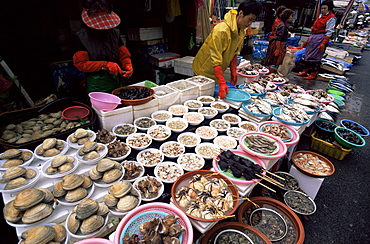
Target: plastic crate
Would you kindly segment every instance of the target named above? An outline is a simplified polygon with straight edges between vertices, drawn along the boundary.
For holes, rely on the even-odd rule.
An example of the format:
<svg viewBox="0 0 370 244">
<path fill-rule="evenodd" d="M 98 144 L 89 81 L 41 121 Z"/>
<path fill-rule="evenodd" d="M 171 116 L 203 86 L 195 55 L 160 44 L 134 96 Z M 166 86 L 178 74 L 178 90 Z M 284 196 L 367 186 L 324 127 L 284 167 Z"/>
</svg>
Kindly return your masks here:
<svg viewBox="0 0 370 244">
<path fill-rule="evenodd" d="M 324 141 L 315 137 L 316 133 L 316 131 L 311 134 L 312 141 L 311 142 L 311 147 L 312 149 L 331 157 L 332 157 L 339 160 L 343 160 L 346 155 L 353 150 L 351 149 L 345 149 L 340 146 Z"/>
</svg>

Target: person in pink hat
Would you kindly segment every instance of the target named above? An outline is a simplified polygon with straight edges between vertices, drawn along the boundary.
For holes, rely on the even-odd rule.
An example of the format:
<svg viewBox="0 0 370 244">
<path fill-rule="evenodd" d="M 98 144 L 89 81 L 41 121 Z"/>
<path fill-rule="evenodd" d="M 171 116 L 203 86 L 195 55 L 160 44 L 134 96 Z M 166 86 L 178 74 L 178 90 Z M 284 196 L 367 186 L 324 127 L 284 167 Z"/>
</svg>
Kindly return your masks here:
<svg viewBox="0 0 370 244">
<path fill-rule="evenodd" d="M 78 70 L 86 73 L 86 89 L 87 93 L 97 91 L 110 93 L 116 88 L 126 85 L 128 79 L 133 73 L 133 69 L 131 59 L 131 55 L 129 51 L 124 45 L 120 36 L 120 31 L 116 28 L 120 23 L 120 17 L 112 11 L 112 6 L 104 0 L 85 0 L 82 4 L 83 10 L 81 16 L 83 22 L 86 26 L 75 33 L 75 52 L 73 58 L 74 64 Z"/>
</svg>

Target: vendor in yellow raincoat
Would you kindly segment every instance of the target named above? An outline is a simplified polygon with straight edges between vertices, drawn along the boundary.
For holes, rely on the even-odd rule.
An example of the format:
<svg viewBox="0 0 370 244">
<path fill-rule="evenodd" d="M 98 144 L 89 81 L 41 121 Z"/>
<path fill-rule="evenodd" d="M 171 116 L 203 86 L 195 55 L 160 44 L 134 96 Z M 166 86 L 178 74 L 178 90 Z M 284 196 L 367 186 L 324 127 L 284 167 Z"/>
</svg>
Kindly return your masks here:
<svg viewBox="0 0 370 244">
<path fill-rule="evenodd" d="M 240 53 L 246 33 L 246 28 L 251 25 L 254 20 L 259 16 L 262 10 L 262 4 L 254 0 L 247 0 L 239 4 L 238 10 L 232 9 L 225 16 L 224 21 L 216 25 L 207 38 L 195 57 L 192 65 L 195 75 L 202 75 L 218 81 L 219 87 L 218 93 L 221 99 L 225 98 L 228 91 L 224 76 L 224 72 L 230 65 L 231 77 L 231 84 L 235 85 L 237 81 L 236 69 L 237 63 L 237 57 Z"/>
</svg>

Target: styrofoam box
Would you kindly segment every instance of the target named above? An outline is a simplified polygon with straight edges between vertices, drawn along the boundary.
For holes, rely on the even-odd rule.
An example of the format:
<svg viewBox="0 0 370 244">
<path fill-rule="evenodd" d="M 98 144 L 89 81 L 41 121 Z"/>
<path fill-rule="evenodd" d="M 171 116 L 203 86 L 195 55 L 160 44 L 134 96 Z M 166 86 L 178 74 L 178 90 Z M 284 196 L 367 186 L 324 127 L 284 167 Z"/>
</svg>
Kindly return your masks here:
<svg viewBox="0 0 370 244">
<path fill-rule="evenodd" d="M 181 55 L 174 53 L 170 52 L 166 52 L 166 53 L 155 54 L 153 55 L 149 55 L 150 59 L 149 60 L 150 63 L 158 67 L 173 67 L 174 65 L 174 60 L 181 57 L 179 56 Z"/>
<path fill-rule="evenodd" d="M 127 34 L 128 40 L 133 41 L 144 41 L 148 40 L 157 39 L 163 38 L 163 31 L 162 27 L 150 27 L 148 28 L 127 28 Z"/>
<path fill-rule="evenodd" d="M 185 79 L 194 83 L 198 86 L 199 90 L 199 96 L 213 96 L 214 94 L 215 86 L 215 82 L 214 80 L 204 76 L 198 75 L 200 76 L 194 76 L 190 78 L 187 79 Z"/>
<path fill-rule="evenodd" d="M 100 129 L 105 129 L 109 131 L 111 131 L 115 125 L 123 123 L 132 123 L 133 119 L 133 110 L 132 106 L 127 106 L 120 108 L 112 110 L 113 111 L 104 112 L 92 106 L 92 107 L 96 113 Z"/>
<path fill-rule="evenodd" d="M 194 76 L 194 71 L 193 73 L 192 65 L 194 58 L 193 56 L 187 56 L 177 59 L 174 60 L 174 72 L 177 73 L 189 76 Z"/>
<path fill-rule="evenodd" d="M 264 26 L 264 21 L 254 21 L 251 25 L 252 28 L 258 29 L 262 29 Z"/>
<path fill-rule="evenodd" d="M 178 81 L 174 81 L 167 84 L 166 85 L 180 92 L 180 104 L 183 104 L 185 101 L 195 99 L 199 96 L 199 90 L 198 86 L 194 83 L 190 81 L 186 80 L 176 80 Z"/>
<path fill-rule="evenodd" d="M 144 104 L 132 106 L 133 108 L 133 120 L 134 120 L 141 117 L 150 117 L 153 112 L 158 111 L 159 101 L 158 99 L 154 97 L 152 100 Z M 129 122 L 132 123 L 132 122 L 133 121 Z"/>
<path fill-rule="evenodd" d="M 159 86 L 151 88 L 156 92 L 155 97 L 156 98 L 158 99 L 159 103 L 159 110 L 166 110 L 171 106 L 177 104 L 181 104 L 180 101 L 180 92 L 168 86 L 164 85 L 161 85 Z M 167 93 L 164 95 L 157 95 L 157 94 L 159 91 Z"/>
</svg>

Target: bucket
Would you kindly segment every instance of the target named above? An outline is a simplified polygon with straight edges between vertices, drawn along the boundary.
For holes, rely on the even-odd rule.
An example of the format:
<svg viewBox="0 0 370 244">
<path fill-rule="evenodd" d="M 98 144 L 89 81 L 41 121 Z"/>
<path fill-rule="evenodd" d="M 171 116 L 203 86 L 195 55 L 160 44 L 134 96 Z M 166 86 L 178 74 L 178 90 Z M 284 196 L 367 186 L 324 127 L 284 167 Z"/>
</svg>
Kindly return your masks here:
<svg viewBox="0 0 370 244">
<path fill-rule="evenodd" d="M 237 85 L 247 84 L 252 82 L 258 80 L 259 74 L 255 75 L 247 75 L 240 73 L 237 72 Z"/>
</svg>

